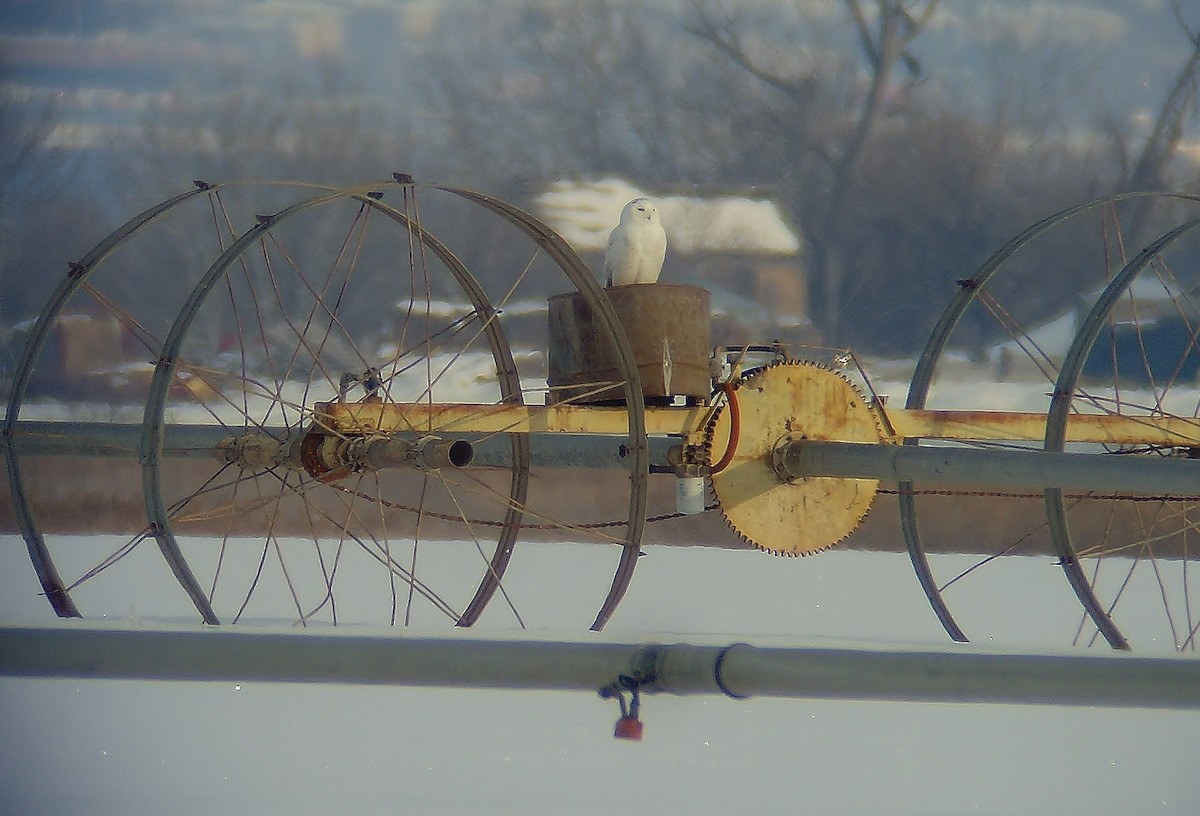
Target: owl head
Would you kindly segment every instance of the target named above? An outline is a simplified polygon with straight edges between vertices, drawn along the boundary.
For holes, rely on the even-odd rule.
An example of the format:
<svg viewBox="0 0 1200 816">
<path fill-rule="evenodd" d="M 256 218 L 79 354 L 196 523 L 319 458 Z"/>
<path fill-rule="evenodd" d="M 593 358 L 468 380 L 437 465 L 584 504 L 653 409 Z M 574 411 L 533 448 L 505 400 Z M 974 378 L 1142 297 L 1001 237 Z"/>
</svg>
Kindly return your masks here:
<svg viewBox="0 0 1200 816">
<path fill-rule="evenodd" d="M 622 210 L 620 224 L 635 224 L 646 222 L 653 224 L 659 223 L 659 214 L 656 206 L 650 198 L 641 197 L 628 202 Z"/>
</svg>

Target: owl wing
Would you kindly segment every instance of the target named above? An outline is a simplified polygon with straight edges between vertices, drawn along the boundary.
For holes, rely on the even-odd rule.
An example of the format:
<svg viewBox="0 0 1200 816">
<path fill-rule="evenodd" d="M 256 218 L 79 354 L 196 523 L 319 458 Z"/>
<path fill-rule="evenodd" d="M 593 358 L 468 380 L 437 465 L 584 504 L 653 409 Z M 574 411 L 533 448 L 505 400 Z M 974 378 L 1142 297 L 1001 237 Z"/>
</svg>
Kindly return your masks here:
<svg viewBox="0 0 1200 816">
<path fill-rule="evenodd" d="M 643 266 L 638 283 L 655 283 L 659 279 L 665 258 L 666 242 L 666 235 L 661 225 L 656 223 L 642 235 L 644 243 L 643 247 L 644 256 L 642 260 Z"/>
<path fill-rule="evenodd" d="M 604 269 L 606 276 L 606 287 L 612 287 L 614 282 L 614 274 L 620 263 L 620 258 L 618 257 L 621 253 L 618 244 L 620 226 L 618 226 L 611 231 L 608 241 L 604 261 Z"/>
</svg>

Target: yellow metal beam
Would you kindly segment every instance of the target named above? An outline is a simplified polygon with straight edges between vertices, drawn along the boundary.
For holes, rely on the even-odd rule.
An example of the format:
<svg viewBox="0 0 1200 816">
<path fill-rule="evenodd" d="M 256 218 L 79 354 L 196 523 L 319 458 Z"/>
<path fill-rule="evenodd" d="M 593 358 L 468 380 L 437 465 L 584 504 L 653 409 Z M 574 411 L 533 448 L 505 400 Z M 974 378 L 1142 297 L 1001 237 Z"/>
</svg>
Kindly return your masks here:
<svg viewBox="0 0 1200 816">
<path fill-rule="evenodd" d="M 1045 438 L 1045 413 L 903 409 L 886 409 L 886 416 L 898 437 L 974 441 L 1039 441 Z M 1169 416 L 1127 416 L 1104 414 L 1077 414 L 1069 418 L 1066 441 L 1134 445 L 1141 444 L 1178 446 L 1183 447 L 1200 446 L 1200 420 Z"/>
<path fill-rule="evenodd" d="M 624 435 L 628 433 L 628 414 L 624 407 L 559 404 L 555 405 L 403 404 L 366 400 L 362 402 L 338 403 L 319 403 L 315 406 L 317 423 L 340 433 L 391 433 L 396 432 L 437 433 L 580 433 L 604 435 Z M 647 435 L 686 435 L 701 431 L 711 409 L 705 406 L 685 407 L 649 407 L 645 409 Z"/>
<path fill-rule="evenodd" d="M 360 402 L 316 404 L 316 424 L 347 434 L 411 432 L 418 433 L 563 433 L 621 435 L 628 433 L 628 418 L 625 408 L 571 404 L 549 405 L 403 404 L 370 399 Z M 883 426 L 895 430 L 893 441 L 916 438 L 968 441 L 1041 441 L 1045 434 L 1045 413 L 1024 412 L 965 411 L 888 408 Z M 1168 416 L 1133 416 L 1080 414 L 1071 417 L 1066 441 L 1130 445 L 1200 446 L 1200 420 Z M 705 406 L 683 407 L 649 407 L 645 408 L 647 434 L 697 436 L 702 430 L 711 410 Z M 804 417 L 796 417 L 797 430 L 803 431 Z"/>
</svg>

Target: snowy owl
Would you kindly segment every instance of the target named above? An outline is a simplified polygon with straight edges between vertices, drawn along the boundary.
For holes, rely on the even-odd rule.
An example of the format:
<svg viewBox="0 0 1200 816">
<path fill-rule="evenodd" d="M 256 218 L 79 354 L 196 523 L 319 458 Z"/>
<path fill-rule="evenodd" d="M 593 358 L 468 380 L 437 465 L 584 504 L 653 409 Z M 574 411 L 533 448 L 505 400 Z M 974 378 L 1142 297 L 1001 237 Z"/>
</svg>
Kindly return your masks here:
<svg viewBox="0 0 1200 816">
<path fill-rule="evenodd" d="M 657 282 L 665 258 L 666 237 L 656 205 L 649 198 L 637 198 L 626 204 L 622 211 L 619 223 L 612 231 L 608 241 L 604 264 L 608 287 Z"/>
</svg>

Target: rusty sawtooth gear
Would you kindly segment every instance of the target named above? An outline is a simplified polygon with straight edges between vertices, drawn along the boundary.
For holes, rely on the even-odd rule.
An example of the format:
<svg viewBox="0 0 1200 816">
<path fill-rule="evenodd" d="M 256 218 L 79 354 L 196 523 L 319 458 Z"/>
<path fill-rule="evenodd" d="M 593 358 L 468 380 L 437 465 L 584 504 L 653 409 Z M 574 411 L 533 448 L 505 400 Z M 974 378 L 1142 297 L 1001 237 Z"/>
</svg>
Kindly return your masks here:
<svg viewBox="0 0 1200 816">
<path fill-rule="evenodd" d="M 727 466 L 709 477 L 724 520 L 743 541 L 773 554 L 791 556 L 812 554 L 839 544 L 855 530 L 870 508 L 879 483 L 875 480 L 817 477 L 786 480 L 778 474 L 773 459 L 781 444 L 798 439 L 868 443 L 884 442 L 884 434 L 870 403 L 846 377 L 822 365 L 804 360 L 773 363 L 746 373 L 732 383 L 740 414 L 740 427 L 734 440 L 727 405 L 716 411 L 705 427 L 703 445 L 710 465 L 731 443 L 737 446 Z"/>
</svg>

